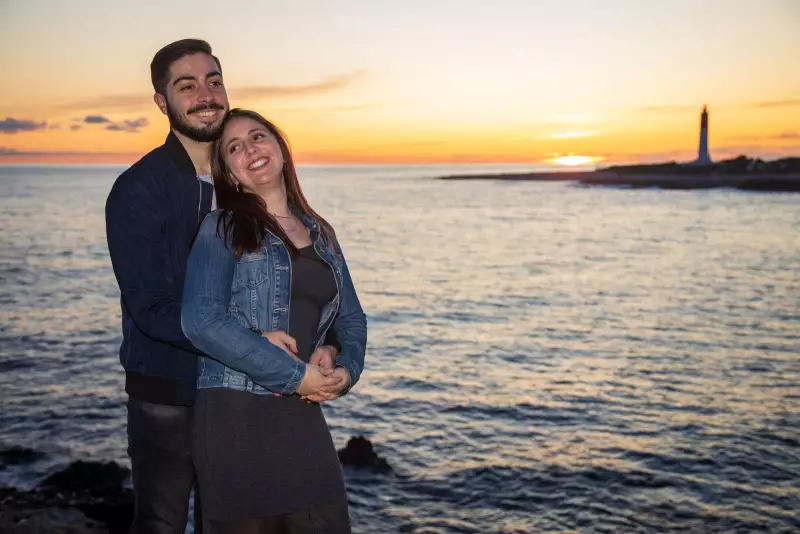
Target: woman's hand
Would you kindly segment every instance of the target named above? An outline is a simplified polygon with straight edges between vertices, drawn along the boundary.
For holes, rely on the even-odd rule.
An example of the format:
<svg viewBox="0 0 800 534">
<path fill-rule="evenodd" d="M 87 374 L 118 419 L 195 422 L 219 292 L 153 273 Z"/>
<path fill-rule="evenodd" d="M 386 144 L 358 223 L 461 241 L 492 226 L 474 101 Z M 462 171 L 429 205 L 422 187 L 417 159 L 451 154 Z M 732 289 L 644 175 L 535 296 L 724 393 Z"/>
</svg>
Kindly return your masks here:
<svg viewBox="0 0 800 534">
<path fill-rule="evenodd" d="M 320 388 L 319 392 L 302 396 L 303 399 L 312 402 L 320 402 L 329 401 L 337 399 L 340 393 L 350 385 L 350 374 L 342 367 L 336 367 L 328 376 L 328 384 Z"/>
<path fill-rule="evenodd" d="M 334 376 L 332 371 L 322 369 L 316 365 L 306 364 L 306 371 L 304 377 L 295 392 L 304 398 L 312 396 L 324 400 L 333 400 L 337 396 L 329 392 L 334 388 L 340 379 Z"/>
</svg>

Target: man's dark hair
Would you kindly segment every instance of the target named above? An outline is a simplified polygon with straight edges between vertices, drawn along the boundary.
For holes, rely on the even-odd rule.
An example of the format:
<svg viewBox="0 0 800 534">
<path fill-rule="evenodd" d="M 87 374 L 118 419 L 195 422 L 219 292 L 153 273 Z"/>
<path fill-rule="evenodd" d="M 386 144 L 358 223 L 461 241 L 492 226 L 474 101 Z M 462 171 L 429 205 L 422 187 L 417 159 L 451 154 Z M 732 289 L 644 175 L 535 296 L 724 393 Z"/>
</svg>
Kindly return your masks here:
<svg viewBox="0 0 800 534">
<path fill-rule="evenodd" d="M 166 87 L 170 78 L 170 67 L 176 61 L 186 56 L 201 53 L 207 54 L 213 58 L 217 64 L 221 72 L 222 68 L 219 59 L 212 54 L 212 49 L 207 41 L 196 39 L 183 39 L 172 43 L 159 50 L 155 55 L 151 63 L 151 79 L 155 92 L 166 96 Z"/>
</svg>

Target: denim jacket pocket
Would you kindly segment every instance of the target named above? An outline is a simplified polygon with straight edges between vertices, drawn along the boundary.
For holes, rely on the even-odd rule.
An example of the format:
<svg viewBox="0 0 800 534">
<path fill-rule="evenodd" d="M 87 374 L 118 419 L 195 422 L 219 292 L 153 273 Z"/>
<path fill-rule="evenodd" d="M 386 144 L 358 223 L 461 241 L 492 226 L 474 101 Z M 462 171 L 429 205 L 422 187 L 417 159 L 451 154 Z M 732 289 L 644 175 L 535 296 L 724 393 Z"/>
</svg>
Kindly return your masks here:
<svg viewBox="0 0 800 534">
<path fill-rule="evenodd" d="M 247 287 L 252 289 L 259 286 L 269 279 L 269 274 L 266 267 L 268 258 L 260 251 L 256 253 L 245 253 L 237 263 L 234 276 L 233 287 Z"/>
</svg>

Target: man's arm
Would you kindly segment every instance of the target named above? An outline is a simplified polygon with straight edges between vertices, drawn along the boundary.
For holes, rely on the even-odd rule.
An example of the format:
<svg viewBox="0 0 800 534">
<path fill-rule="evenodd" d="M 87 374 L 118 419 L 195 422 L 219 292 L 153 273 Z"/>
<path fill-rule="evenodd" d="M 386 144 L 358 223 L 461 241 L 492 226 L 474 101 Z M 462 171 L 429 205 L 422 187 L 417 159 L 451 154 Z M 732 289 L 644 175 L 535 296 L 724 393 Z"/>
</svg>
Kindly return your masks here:
<svg viewBox="0 0 800 534">
<path fill-rule="evenodd" d="M 173 278 L 173 267 L 170 261 L 168 244 L 166 240 L 166 215 L 162 206 L 157 205 L 153 193 L 129 177 L 119 178 L 108 197 L 105 210 L 107 241 L 113 269 L 121 292 L 123 302 L 137 328 L 150 338 L 201 354 L 184 335 L 180 323 L 180 290 Z"/>
</svg>

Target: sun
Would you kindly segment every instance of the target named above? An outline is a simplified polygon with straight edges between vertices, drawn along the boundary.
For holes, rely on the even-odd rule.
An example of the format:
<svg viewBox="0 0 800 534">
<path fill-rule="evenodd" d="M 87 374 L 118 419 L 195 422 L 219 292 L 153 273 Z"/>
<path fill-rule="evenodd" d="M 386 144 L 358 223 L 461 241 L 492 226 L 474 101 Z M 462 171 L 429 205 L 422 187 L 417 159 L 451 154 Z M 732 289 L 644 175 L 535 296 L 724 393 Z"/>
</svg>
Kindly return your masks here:
<svg viewBox="0 0 800 534">
<path fill-rule="evenodd" d="M 571 166 L 578 166 L 591 164 L 596 159 L 590 156 L 578 155 L 568 155 L 554 158 L 552 161 L 558 165 Z"/>
</svg>

